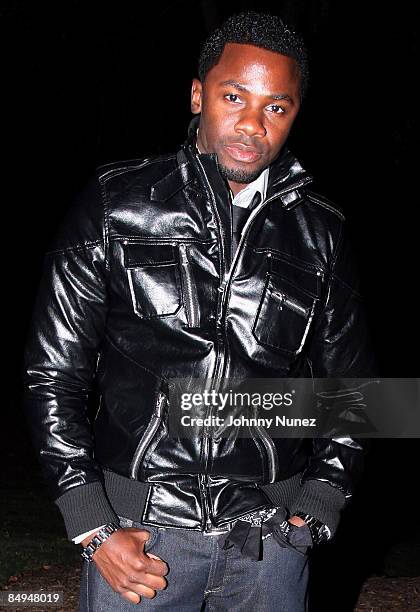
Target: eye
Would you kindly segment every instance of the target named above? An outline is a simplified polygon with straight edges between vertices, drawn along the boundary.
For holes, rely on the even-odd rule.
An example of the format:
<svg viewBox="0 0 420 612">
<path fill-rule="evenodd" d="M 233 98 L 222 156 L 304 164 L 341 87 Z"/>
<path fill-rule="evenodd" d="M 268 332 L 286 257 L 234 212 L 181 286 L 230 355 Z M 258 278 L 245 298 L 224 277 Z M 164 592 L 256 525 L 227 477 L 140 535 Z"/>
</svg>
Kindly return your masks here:
<svg viewBox="0 0 420 612">
<path fill-rule="evenodd" d="M 235 103 L 241 100 L 237 94 L 228 94 L 223 97 L 229 101 Z"/>
<path fill-rule="evenodd" d="M 272 113 L 273 112 L 276 114 L 281 114 L 285 112 L 285 111 L 281 106 L 273 104 L 274 105 L 270 105 L 268 108 L 272 109 Z"/>
</svg>

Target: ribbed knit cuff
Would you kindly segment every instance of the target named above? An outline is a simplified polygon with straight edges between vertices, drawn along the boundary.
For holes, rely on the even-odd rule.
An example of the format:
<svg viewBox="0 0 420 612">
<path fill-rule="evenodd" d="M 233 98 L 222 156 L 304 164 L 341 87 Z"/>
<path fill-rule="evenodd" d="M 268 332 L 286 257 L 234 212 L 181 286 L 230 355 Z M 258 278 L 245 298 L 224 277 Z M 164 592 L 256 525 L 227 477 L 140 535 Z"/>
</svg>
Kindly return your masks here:
<svg viewBox="0 0 420 612">
<path fill-rule="evenodd" d="M 298 511 L 306 513 L 311 515 L 325 524 L 330 530 L 333 538 L 337 530 L 340 519 L 340 513 L 346 502 L 345 495 L 337 488 L 323 481 L 311 479 L 303 482 L 300 492 L 293 502 L 289 512 L 293 515 Z"/>
<path fill-rule="evenodd" d="M 150 486 L 149 484 L 125 477 L 109 470 L 103 470 L 106 493 L 110 503 L 119 516 L 126 517 L 136 521 L 141 522 L 143 512 L 146 502 Z"/>
<path fill-rule="evenodd" d="M 118 523 L 118 517 L 112 508 L 106 496 L 105 491 L 101 482 L 96 481 L 87 484 L 74 487 L 57 499 L 55 501 L 60 511 L 63 516 L 68 537 L 70 541 L 77 536 L 109 522 L 114 522 Z"/>
<path fill-rule="evenodd" d="M 274 506 L 286 506 L 288 509 L 292 502 L 300 492 L 301 487 L 300 485 L 301 473 L 298 473 L 287 479 L 275 482 L 268 485 L 260 485 L 261 490 L 265 493 Z"/>
</svg>

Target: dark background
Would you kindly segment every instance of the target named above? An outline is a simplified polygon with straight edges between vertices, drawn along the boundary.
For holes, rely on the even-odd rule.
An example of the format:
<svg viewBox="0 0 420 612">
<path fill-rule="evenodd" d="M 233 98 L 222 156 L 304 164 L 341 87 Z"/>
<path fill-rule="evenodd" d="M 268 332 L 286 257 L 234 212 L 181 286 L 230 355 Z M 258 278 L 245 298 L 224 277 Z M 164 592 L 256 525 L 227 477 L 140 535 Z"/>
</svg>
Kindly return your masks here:
<svg viewBox="0 0 420 612">
<path fill-rule="evenodd" d="M 417 177 L 416 133 L 419 103 L 415 87 L 418 72 L 416 3 L 402 2 L 388 6 L 380 2 L 311 0 L 266 2 L 198 1 L 123 2 L 108 4 L 102 2 L 70 0 L 37 3 L 16 0 L 0 3 L 2 58 L 3 142 L 4 146 L 2 215 L 3 227 L 2 271 L 4 292 L 3 351 L 5 358 L 2 398 L 3 465 L 6 484 L 11 465 L 26 474 L 36 473 L 36 458 L 31 454 L 20 407 L 21 357 L 44 252 L 69 203 L 99 163 L 169 151 L 184 140 L 190 116 L 189 103 L 191 80 L 196 74 L 200 40 L 227 15 L 246 8 L 276 12 L 304 34 L 311 58 L 311 86 L 287 144 L 318 181 L 313 187 L 345 209 L 356 253 L 381 377 L 418 377 L 417 324 L 418 199 L 414 187 Z M 345 512 L 336 542 L 320 552 L 314 579 L 317 585 L 331 584 L 357 592 L 359 581 L 372 572 L 400 575 L 420 575 L 419 542 L 415 484 L 418 477 L 419 441 L 409 440 L 376 440 L 368 462 L 365 480 L 351 508 Z M 314 597 L 323 611 L 328 609 L 326 589 L 321 587 Z"/>
</svg>

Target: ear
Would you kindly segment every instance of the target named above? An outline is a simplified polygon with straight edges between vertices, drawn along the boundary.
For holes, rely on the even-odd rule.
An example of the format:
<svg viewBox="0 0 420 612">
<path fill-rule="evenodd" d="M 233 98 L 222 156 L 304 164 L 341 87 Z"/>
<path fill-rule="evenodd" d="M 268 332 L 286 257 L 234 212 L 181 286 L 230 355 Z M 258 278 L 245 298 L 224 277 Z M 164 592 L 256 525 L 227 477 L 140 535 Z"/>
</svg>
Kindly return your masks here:
<svg viewBox="0 0 420 612">
<path fill-rule="evenodd" d="M 201 112 L 202 104 L 202 85 L 199 79 L 194 78 L 192 82 L 191 95 L 191 112 L 194 114 L 198 114 Z"/>
</svg>

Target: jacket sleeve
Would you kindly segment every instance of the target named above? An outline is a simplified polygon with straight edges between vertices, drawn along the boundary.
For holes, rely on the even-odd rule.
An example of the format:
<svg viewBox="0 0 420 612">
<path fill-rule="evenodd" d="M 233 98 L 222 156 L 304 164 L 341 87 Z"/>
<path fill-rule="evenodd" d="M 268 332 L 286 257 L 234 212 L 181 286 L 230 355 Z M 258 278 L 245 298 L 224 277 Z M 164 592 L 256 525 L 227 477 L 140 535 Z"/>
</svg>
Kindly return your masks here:
<svg viewBox="0 0 420 612">
<path fill-rule="evenodd" d="M 63 515 L 69 539 L 117 518 L 105 495 L 102 472 L 94 457 L 92 431 L 87 409 L 88 396 L 92 388 L 100 343 L 104 333 L 107 311 L 107 234 L 105 222 L 105 209 L 99 182 L 95 177 L 78 198 L 62 225 L 51 250 L 45 256 L 42 277 L 35 305 L 24 357 L 24 409 L 35 449 L 51 494 Z"/>
<path fill-rule="evenodd" d="M 324 307 L 316 325 L 309 350 L 309 357 L 314 378 L 368 378 L 377 376 L 377 366 L 369 338 L 369 332 L 362 298 L 359 292 L 359 281 L 355 261 L 346 232 L 345 224 L 342 220 L 328 280 Z M 365 455 L 369 446 L 369 439 L 360 439 L 344 436 L 333 438 L 313 438 L 312 443 L 312 454 L 302 477 L 302 488 L 299 496 L 295 501 L 292 511 L 303 511 L 313 515 L 327 524 L 333 536 L 337 528 L 341 509 L 349 502 L 361 478 L 363 472 Z M 341 383 L 332 381 L 333 386 Z"/>
</svg>

